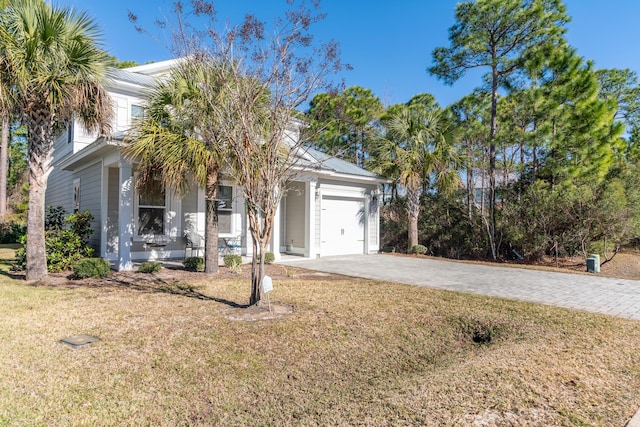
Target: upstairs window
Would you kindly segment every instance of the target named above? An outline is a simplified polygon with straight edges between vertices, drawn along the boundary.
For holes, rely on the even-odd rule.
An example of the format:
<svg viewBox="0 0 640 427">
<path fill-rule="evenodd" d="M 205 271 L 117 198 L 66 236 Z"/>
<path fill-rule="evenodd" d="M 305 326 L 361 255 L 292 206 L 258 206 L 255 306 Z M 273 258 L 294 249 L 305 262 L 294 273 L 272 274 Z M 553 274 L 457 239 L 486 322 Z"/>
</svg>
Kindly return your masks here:
<svg viewBox="0 0 640 427">
<path fill-rule="evenodd" d="M 142 119 L 144 116 L 144 110 L 142 106 L 133 104 L 131 106 L 131 119 L 132 123 L 137 120 Z"/>
<path fill-rule="evenodd" d="M 72 120 L 68 123 L 67 128 L 67 144 L 69 144 L 73 142 L 74 136 L 74 121 Z"/>
</svg>

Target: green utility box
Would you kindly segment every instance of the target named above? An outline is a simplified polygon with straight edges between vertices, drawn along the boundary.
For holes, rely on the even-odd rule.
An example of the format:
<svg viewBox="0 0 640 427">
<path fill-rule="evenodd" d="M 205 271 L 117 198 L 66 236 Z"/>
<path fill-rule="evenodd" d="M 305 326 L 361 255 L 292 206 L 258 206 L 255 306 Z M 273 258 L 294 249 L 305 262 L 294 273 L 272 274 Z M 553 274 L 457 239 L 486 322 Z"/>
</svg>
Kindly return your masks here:
<svg viewBox="0 0 640 427">
<path fill-rule="evenodd" d="M 587 258 L 586 262 L 587 266 L 587 272 L 595 273 L 599 273 L 600 271 L 600 258 L 599 254 L 592 254 Z"/>
</svg>

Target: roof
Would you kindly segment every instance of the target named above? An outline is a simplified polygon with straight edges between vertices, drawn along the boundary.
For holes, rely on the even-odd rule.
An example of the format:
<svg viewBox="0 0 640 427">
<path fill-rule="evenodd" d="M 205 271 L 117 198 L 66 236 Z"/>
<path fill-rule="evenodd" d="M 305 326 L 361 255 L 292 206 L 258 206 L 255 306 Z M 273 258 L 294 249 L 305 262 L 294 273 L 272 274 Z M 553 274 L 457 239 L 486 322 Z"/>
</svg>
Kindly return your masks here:
<svg viewBox="0 0 640 427">
<path fill-rule="evenodd" d="M 100 158 L 109 153 L 119 149 L 122 145 L 122 140 L 123 136 L 121 132 L 116 132 L 110 138 L 100 137 L 90 144 L 76 152 L 66 157 L 59 163 L 59 167 L 64 170 L 74 170 Z"/>
<path fill-rule="evenodd" d="M 155 86 L 158 77 L 160 77 L 165 73 L 180 63 L 181 59 L 173 59 L 169 60 L 163 61 L 122 69 L 113 68 L 109 72 L 109 78 L 114 81 L 118 82 L 122 82 L 139 86 L 146 88 L 151 88 Z"/>
<path fill-rule="evenodd" d="M 349 162 L 327 154 L 312 148 L 305 148 L 306 157 L 310 157 L 314 162 L 319 164 L 319 168 L 324 171 L 329 171 L 341 174 L 352 175 L 360 177 L 372 178 L 377 179 L 381 177 L 367 170 Z"/>
<path fill-rule="evenodd" d="M 315 170 L 322 174 L 333 176 L 334 178 L 347 179 L 357 181 L 362 181 L 387 182 L 388 180 L 369 171 L 344 160 L 326 154 L 312 148 L 303 148 L 304 151 L 298 156 L 299 160 L 298 165 L 304 170 Z M 60 164 L 61 168 L 65 170 L 73 170 L 110 152 L 118 150 L 122 147 L 125 136 L 124 132 L 116 132 L 108 138 L 101 137 L 92 143 L 75 153 L 65 158 Z"/>
<path fill-rule="evenodd" d="M 164 73 L 168 71 L 184 60 L 184 58 L 179 58 L 177 59 L 172 59 L 156 62 L 154 62 L 142 65 L 126 68 L 125 70 L 132 73 L 147 75 L 153 75 L 160 74 Z"/>
<path fill-rule="evenodd" d="M 125 69 L 112 69 L 109 73 L 110 80 L 114 80 L 124 82 L 140 86 L 150 88 L 154 87 L 156 80 L 154 77 L 128 71 Z"/>
</svg>

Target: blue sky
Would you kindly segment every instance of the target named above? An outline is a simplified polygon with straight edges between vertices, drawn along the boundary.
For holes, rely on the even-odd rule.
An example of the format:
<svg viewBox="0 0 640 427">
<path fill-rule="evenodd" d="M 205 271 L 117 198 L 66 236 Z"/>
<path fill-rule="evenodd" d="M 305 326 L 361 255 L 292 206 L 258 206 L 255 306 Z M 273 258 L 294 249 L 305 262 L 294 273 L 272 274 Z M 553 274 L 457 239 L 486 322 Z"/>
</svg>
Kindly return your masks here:
<svg viewBox="0 0 640 427">
<path fill-rule="evenodd" d="M 347 86 L 358 85 L 371 89 L 386 104 L 405 102 L 415 94 L 429 92 L 444 106 L 454 102 L 481 84 L 480 74 L 472 72 L 451 87 L 428 75 L 426 69 L 431 63 L 431 54 L 434 48 L 448 45 L 448 29 L 454 22 L 454 11 L 457 0 L 323 0 L 322 9 L 328 17 L 316 26 L 315 35 L 319 40 L 335 39 L 341 44 L 344 61 L 352 65 L 354 69 L 341 75 Z M 584 58 L 593 60 L 597 68 L 629 68 L 640 74 L 640 0 L 564 0 L 572 21 L 568 24 L 567 40 Z M 122 60 L 135 60 L 141 63 L 172 58 L 164 46 L 147 35 L 137 33 L 127 18 L 128 9 L 137 14 L 145 27 L 154 30 L 153 21 L 171 10 L 171 0 L 53 0 L 53 4 L 72 6 L 88 11 L 98 22 L 104 34 L 104 42 L 108 52 Z M 252 11 L 260 17 L 282 8 L 285 0 L 218 0 L 219 19 L 240 17 L 247 11 Z"/>
</svg>

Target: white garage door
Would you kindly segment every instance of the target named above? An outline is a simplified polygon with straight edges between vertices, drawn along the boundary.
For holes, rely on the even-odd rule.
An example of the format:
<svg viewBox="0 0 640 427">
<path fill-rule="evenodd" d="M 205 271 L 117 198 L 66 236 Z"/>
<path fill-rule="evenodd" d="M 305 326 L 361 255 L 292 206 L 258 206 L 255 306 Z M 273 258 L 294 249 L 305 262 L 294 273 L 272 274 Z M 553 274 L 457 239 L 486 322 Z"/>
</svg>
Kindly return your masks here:
<svg viewBox="0 0 640 427">
<path fill-rule="evenodd" d="M 359 254 L 364 254 L 364 226 L 362 217 L 364 204 L 363 200 L 356 199 L 336 198 L 326 196 L 322 198 L 321 227 L 321 256 L 336 255 Z"/>
</svg>

